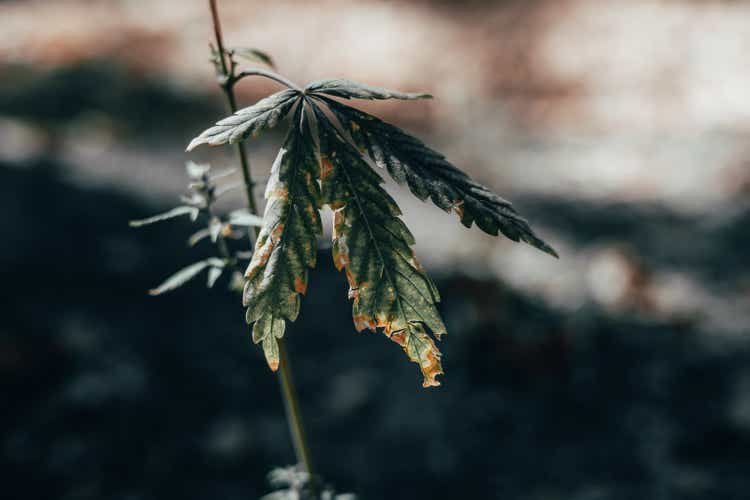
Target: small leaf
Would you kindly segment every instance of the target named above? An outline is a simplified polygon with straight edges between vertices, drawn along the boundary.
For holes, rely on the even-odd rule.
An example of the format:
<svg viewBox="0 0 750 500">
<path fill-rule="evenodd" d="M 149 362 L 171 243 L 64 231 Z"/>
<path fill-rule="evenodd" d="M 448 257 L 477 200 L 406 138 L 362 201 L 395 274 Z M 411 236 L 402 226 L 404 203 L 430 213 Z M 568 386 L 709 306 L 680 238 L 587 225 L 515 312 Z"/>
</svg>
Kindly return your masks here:
<svg viewBox="0 0 750 500">
<path fill-rule="evenodd" d="M 258 215 L 252 214 L 248 211 L 243 209 L 233 211 L 229 215 L 229 224 L 239 226 L 246 226 L 263 227 L 263 218 L 259 217 Z"/>
<path fill-rule="evenodd" d="M 187 151 L 191 151 L 200 144 L 206 144 L 213 146 L 229 143 L 235 143 L 251 136 L 257 137 L 262 131 L 273 127 L 287 114 L 299 97 L 299 91 L 287 89 L 262 99 L 252 106 L 239 110 L 234 114 L 217 122 L 215 126 L 204 131 L 188 145 Z"/>
<path fill-rule="evenodd" d="M 178 288 L 193 278 L 207 267 L 212 266 L 223 266 L 223 261 L 215 258 L 210 258 L 205 260 L 199 261 L 180 270 L 175 273 L 168 278 L 156 288 L 149 291 L 149 294 L 155 296 Z"/>
<path fill-rule="evenodd" d="M 431 94 L 421 93 L 407 93 L 395 91 L 383 88 L 374 87 L 349 80 L 341 79 L 328 79 L 310 83 L 305 90 L 306 93 L 318 93 L 348 99 L 354 98 L 372 100 L 395 99 L 407 100 L 424 99 L 432 98 Z"/>
<path fill-rule="evenodd" d="M 201 179 L 204 175 L 208 173 L 211 168 L 209 164 L 199 164 L 189 160 L 186 164 L 186 169 L 188 176 L 192 179 L 197 180 Z"/>
<path fill-rule="evenodd" d="M 202 240 L 210 236 L 210 232 L 208 228 L 204 228 L 196 232 L 189 237 L 188 242 L 188 246 L 193 247 Z"/>
<path fill-rule="evenodd" d="M 211 240 L 212 242 L 216 243 L 221 232 L 223 227 L 221 220 L 216 217 L 213 217 L 210 222 L 209 229 Z"/>
<path fill-rule="evenodd" d="M 139 227 L 170 219 L 184 215 L 189 215 L 193 221 L 197 218 L 199 212 L 198 208 L 190 206 L 179 206 L 166 212 L 144 219 L 130 221 L 129 224 L 132 227 Z"/>
<path fill-rule="evenodd" d="M 230 53 L 234 54 L 250 62 L 259 62 L 275 69 L 275 66 L 271 57 L 266 53 L 257 49 L 241 47 L 235 47 L 230 49 Z"/>
<path fill-rule="evenodd" d="M 211 266 L 208 271 L 207 282 L 207 288 L 212 288 L 217 280 L 221 275 L 223 271 L 223 267 L 215 267 Z"/>
</svg>

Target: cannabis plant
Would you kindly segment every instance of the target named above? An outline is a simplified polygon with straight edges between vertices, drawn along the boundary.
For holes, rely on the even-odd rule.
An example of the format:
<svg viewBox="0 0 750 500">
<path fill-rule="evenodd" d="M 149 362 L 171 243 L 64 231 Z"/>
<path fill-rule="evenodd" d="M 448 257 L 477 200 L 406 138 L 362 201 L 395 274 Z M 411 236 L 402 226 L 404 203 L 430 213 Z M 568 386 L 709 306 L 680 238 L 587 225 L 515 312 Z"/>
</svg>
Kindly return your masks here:
<svg viewBox="0 0 750 500">
<path fill-rule="evenodd" d="M 445 157 L 405 131 L 374 116 L 334 99 L 423 99 L 431 95 L 396 92 L 341 79 L 329 79 L 313 82 L 302 88 L 284 79 L 276 78 L 288 87 L 222 120 L 199 135 L 188 145 L 188 152 L 202 143 L 214 146 L 255 138 L 290 116 L 286 138 L 273 165 L 265 193 L 266 203 L 262 226 L 247 272 L 243 295 L 247 323 L 253 324 L 253 342 L 261 344 L 270 368 L 276 371 L 279 361 L 278 341 L 284 334 L 286 321 L 297 320 L 301 296 L 307 292 L 308 270 L 316 266 L 316 242 L 322 231 L 319 211 L 327 204 L 333 211 L 333 259 L 337 269 L 344 270 L 349 283 L 349 298 L 353 300 L 353 317 L 356 330 L 379 330 L 403 348 L 410 360 L 420 365 L 424 387 L 440 385 L 436 377 L 443 373 L 438 349 L 430 333 L 439 339 L 446 331 L 436 306 L 440 294 L 414 255 L 412 234 L 400 218 L 401 210 L 384 188 L 379 170 L 387 173 L 399 184 L 406 185 L 420 200 L 429 200 L 443 210 L 456 213 L 467 228 L 475 224 L 488 234 L 502 234 L 515 241 L 524 241 L 554 256 L 554 250 L 533 233 L 527 222 L 517 214 L 512 205 L 452 165 Z"/>
<path fill-rule="evenodd" d="M 268 364 L 273 372 L 280 368 L 282 387 L 297 457 L 307 475 L 311 468 L 283 342 L 287 322 L 297 320 L 302 296 L 307 293 L 309 271 L 315 267 L 322 230 L 320 210 L 328 206 L 333 212 L 332 258 L 337 269 L 344 272 L 348 282 L 355 330 L 379 331 L 402 348 L 409 359 L 420 367 L 424 387 L 441 385 L 437 377 L 442 374 L 441 355 L 435 341 L 447 332 L 438 310 L 439 292 L 413 253 L 414 237 L 401 219 L 401 209 L 383 187 L 386 172 L 397 184 L 405 185 L 414 196 L 456 214 L 464 226 L 527 243 L 555 257 L 555 251 L 539 238 L 508 202 L 454 166 L 444 156 L 405 131 L 351 105 L 354 100 L 405 100 L 430 99 L 430 94 L 397 92 L 344 79 L 324 79 L 301 86 L 266 68 L 239 69 L 241 59 L 273 67 L 270 57 L 255 49 L 225 49 L 214 1 L 210 1 L 217 44 L 210 56 L 233 113 L 198 135 L 187 147 L 188 152 L 201 145 L 236 144 L 249 208 L 223 219 L 214 214 L 213 203 L 221 191 L 206 166 L 188 165 L 192 192 L 185 205 L 156 217 L 135 223 L 142 224 L 185 214 L 196 220 L 202 215 L 207 226 L 193 236 L 193 241 L 209 237 L 217 246 L 219 255 L 183 269 L 152 292 L 159 293 L 175 288 L 206 269 L 210 287 L 227 267 L 237 270 L 246 253 L 231 253 L 225 240 L 236 237 L 255 239 L 250 260 L 242 276 L 234 280 L 241 288 L 246 320 L 252 327 L 252 341 L 261 345 Z M 265 191 L 265 208 L 261 219 L 256 216 L 248 158 L 241 143 L 277 126 L 284 126 L 287 134 L 272 166 Z M 284 89 L 237 111 L 233 88 L 237 82 L 249 76 L 269 77 Z"/>
</svg>

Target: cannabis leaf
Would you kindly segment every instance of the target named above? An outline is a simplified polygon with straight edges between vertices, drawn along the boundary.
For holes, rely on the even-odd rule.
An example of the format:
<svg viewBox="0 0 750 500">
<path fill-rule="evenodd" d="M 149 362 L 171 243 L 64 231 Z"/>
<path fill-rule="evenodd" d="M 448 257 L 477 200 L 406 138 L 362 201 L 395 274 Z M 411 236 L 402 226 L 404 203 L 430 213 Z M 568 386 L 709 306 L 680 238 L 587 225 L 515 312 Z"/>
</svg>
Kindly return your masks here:
<svg viewBox="0 0 750 500">
<path fill-rule="evenodd" d="M 128 221 L 131 227 L 139 227 L 167 220 L 184 215 L 189 215 L 193 221 L 198 217 L 199 209 L 193 206 L 179 206 L 166 212 L 144 219 Z"/>
<path fill-rule="evenodd" d="M 253 323 L 253 341 L 262 344 L 268 363 L 274 371 L 279 363 L 278 339 L 284 334 L 286 320 L 294 321 L 299 313 L 300 295 L 307 290 L 308 268 L 315 267 L 316 237 L 321 234 L 319 210 L 324 202 L 334 210 L 333 258 L 337 268 L 346 272 L 356 330 L 379 330 L 403 348 L 409 359 L 421 367 L 424 387 L 440 385 L 437 376 L 442 374 L 441 355 L 430 332 L 438 338 L 447 331 L 436 308 L 440 295 L 411 250 L 415 240 L 400 218 L 400 209 L 382 187 L 383 179 L 370 167 L 366 157 L 388 172 L 398 184 L 405 184 L 420 200 L 430 199 L 443 210 L 456 212 L 465 226 L 475 225 L 492 236 L 501 233 L 512 240 L 526 242 L 556 257 L 555 251 L 537 236 L 512 205 L 452 165 L 445 157 L 406 132 L 373 116 L 332 99 L 418 99 L 432 97 L 427 94 L 398 92 L 340 79 L 328 79 L 311 83 L 303 90 L 290 83 L 289 88 L 268 97 L 218 122 L 189 143 L 188 151 L 200 144 L 218 145 L 243 140 L 273 126 L 295 109 L 290 129 L 275 162 L 266 192 L 267 203 L 262 227 L 248 271 L 243 298 L 248 323 Z M 288 82 L 282 76 L 270 75 L 276 82 Z"/>
<path fill-rule="evenodd" d="M 235 55 L 244 59 L 250 62 L 260 62 L 272 68 L 275 68 L 272 58 L 266 53 L 258 49 L 242 47 L 234 47 L 229 50 L 230 55 Z"/>
<path fill-rule="evenodd" d="M 380 167 L 386 169 L 398 184 L 407 184 L 411 192 L 422 201 L 429 197 L 435 205 L 446 211 L 456 211 L 465 227 L 471 227 L 473 222 L 482 230 L 492 235 L 497 235 L 499 231 L 513 241 L 524 241 L 557 258 L 557 253 L 534 233 L 526 220 L 519 216 L 511 204 L 471 178 L 447 161 L 443 155 L 429 148 L 421 141 L 398 128 L 366 113 L 327 98 L 322 97 L 356 144 Z"/>
<path fill-rule="evenodd" d="M 431 94 L 421 93 L 405 93 L 382 88 L 374 87 L 349 80 L 341 79 L 327 79 L 311 83 L 305 88 L 305 92 L 313 94 L 317 93 L 349 99 L 353 98 L 360 99 L 377 100 L 392 99 L 411 100 L 427 98 L 432 98 Z"/>
<path fill-rule="evenodd" d="M 209 258 L 192 264 L 178 271 L 172 275 L 157 287 L 149 291 L 149 295 L 160 295 L 166 292 L 171 291 L 181 286 L 198 275 L 202 271 L 207 268 L 216 269 L 221 270 L 224 266 L 225 262 L 217 258 Z M 218 276 L 214 278 L 209 277 L 209 287 L 213 286 L 213 283 Z"/>
<path fill-rule="evenodd" d="M 300 295 L 306 292 L 308 280 L 308 269 L 316 265 L 316 238 L 322 231 L 319 213 L 320 203 L 320 191 L 318 183 L 318 165 L 308 119 L 301 104 L 294 115 L 294 124 L 290 130 L 273 166 L 265 195 L 267 202 L 263 218 L 264 224 L 256 243 L 253 256 L 245 275 L 247 279 L 243 295 L 243 303 L 247 308 L 246 319 L 249 324 L 255 322 L 253 329 L 253 341 L 262 345 L 269 366 L 275 371 L 279 362 L 279 350 L 277 340 L 282 337 L 285 329 L 285 320 L 294 321 L 298 315 L 300 304 Z"/>
<path fill-rule="evenodd" d="M 191 141 L 187 148 L 188 152 L 201 144 L 207 144 L 212 146 L 244 140 L 250 136 L 257 137 L 262 131 L 275 126 L 287 113 L 295 102 L 294 98 L 298 96 L 298 91 L 287 89 L 260 100 L 256 104 L 238 111 L 233 115 L 217 122 L 215 126 L 208 129 Z"/>
<path fill-rule="evenodd" d="M 316 110 L 319 130 L 323 200 L 334 210 L 333 256 L 336 267 L 340 270 L 345 269 L 350 286 L 349 297 L 353 299 L 353 315 L 356 329 L 382 330 L 385 335 L 402 347 L 412 361 L 418 364 L 424 377 L 423 387 L 440 385 L 435 376 L 443 373 L 440 361 L 441 354 L 425 329 L 426 324 L 437 337 L 445 333 L 445 327 L 435 306 L 439 299 L 437 290 L 418 262 L 411 248 L 415 240 L 400 218 L 401 212 L 395 202 L 381 187 L 383 180 L 361 157 L 325 117 L 320 110 Z"/>
</svg>

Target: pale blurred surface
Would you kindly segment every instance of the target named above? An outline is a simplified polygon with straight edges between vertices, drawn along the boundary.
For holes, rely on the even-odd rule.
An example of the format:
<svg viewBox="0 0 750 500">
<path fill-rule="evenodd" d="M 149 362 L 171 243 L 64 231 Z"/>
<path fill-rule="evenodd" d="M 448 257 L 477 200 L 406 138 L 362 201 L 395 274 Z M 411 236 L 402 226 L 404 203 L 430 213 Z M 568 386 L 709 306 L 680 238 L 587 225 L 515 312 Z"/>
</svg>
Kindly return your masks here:
<svg viewBox="0 0 750 500">
<path fill-rule="evenodd" d="M 302 382 L 320 454 L 336 480 L 372 499 L 406 488 L 411 499 L 438 495 L 441 475 L 457 475 L 442 492 L 455 494 L 460 483 L 483 499 L 741 498 L 750 473 L 750 374 L 750 276 L 746 234 L 750 221 L 750 1 L 655 0 L 262 2 L 220 1 L 227 44 L 257 47 L 272 54 L 281 73 L 300 83 L 327 77 L 343 77 L 400 90 L 430 92 L 434 101 L 354 104 L 414 132 L 456 164 L 510 200 L 562 257 L 557 261 L 533 249 L 462 227 L 456 219 L 388 184 L 417 240 L 417 253 L 445 292 L 444 312 L 453 336 L 443 344 L 448 366 L 445 387 L 397 410 L 390 406 L 412 398 L 417 385 L 399 352 L 376 336 L 355 336 L 342 314 L 327 327 L 323 310 L 347 312 L 345 282 L 327 266 L 306 301 L 319 305 L 293 334 L 326 331 L 324 349 L 308 338 L 297 348 Z M 13 299 L 18 310 L 36 310 L 62 294 L 69 304 L 40 322 L 62 351 L 85 367 L 102 353 L 80 347 L 117 316 L 91 312 L 95 288 L 125 287 L 108 293 L 128 308 L 134 325 L 156 320 L 162 307 L 177 316 L 181 300 L 203 296 L 200 287 L 165 303 L 134 296 L 192 257 L 176 231 L 131 234 L 125 220 L 173 204 L 184 188 L 183 162 L 190 157 L 229 167 L 234 159 L 230 149 L 181 152 L 192 137 L 225 113 L 207 56 L 211 33 L 205 1 L 0 1 L 0 179 L 4 178 L 8 242 L 1 263 L 11 285 L 29 291 Z M 238 341 L 223 346 L 263 381 L 262 398 L 236 412 L 219 410 L 251 384 L 246 369 L 237 374 L 208 370 L 207 376 L 233 377 L 207 407 L 203 442 L 210 450 L 188 466 L 216 472 L 200 491 L 229 498 L 264 490 L 257 474 L 240 483 L 212 461 L 231 447 L 227 461 L 252 463 L 255 472 L 289 459 L 275 389 L 253 347 L 235 338 L 242 311 L 223 295 L 209 300 L 233 319 L 214 332 Z M 25 429 L 22 415 L 38 415 L 86 386 L 77 370 L 64 374 L 61 388 L 35 393 L 9 420 L 3 451 L 11 467 L 28 473 L 36 462 L 56 478 L 49 445 L 32 445 L 36 436 L 56 433 L 42 422 Z M 51 481 L 46 493 L 63 498 L 152 498 L 154 483 L 183 477 L 147 464 L 132 491 L 94 473 L 78 481 Z M 135 401 L 149 400 L 148 344 L 139 344 L 134 364 L 104 368 L 113 392 L 135 390 Z M 89 291 L 76 300 L 77 280 L 49 283 L 49 277 L 76 267 L 78 249 L 58 224 L 73 224 L 91 251 Z M 376 446 L 364 427 L 381 417 L 376 432 L 383 439 L 406 439 L 412 478 L 384 478 L 388 464 L 404 459 L 399 447 Z M 249 145 L 256 177 L 264 179 L 281 138 L 272 133 Z M 322 380 L 303 371 L 315 369 L 315 357 L 337 349 L 342 335 L 341 374 Z M 19 313 L 6 332 L 9 352 L 22 351 L 29 319 Z M 276 88 L 271 83 L 247 80 L 240 85 L 240 100 L 247 105 Z M 167 352 L 180 338 L 180 330 L 165 318 L 151 332 Z M 468 424 L 454 424 L 464 387 L 468 395 Z M 0 362 L 14 381 L 29 376 L 13 362 Z M 61 429 L 76 428 L 81 422 L 58 411 Z M 493 449 L 484 465 L 468 443 Z M 372 368 L 386 359 L 401 381 Z M 195 323 L 210 324 L 211 311 L 196 311 Z M 92 445 L 60 433 L 75 450 Z M 578 418 L 594 426 L 590 434 L 570 423 Z M 205 333 L 195 328 L 192 340 L 198 353 Z M 115 207 L 106 206 L 107 192 L 123 198 Z M 24 283 L 29 273 L 39 278 L 38 289 Z M 145 266 L 146 254 L 168 267 Z M 57 459 L 64 471 L 77 455 Z M 52 201 L 44 192 L 71 189 Z M 374 403 L 386 386 L 394 394 Z M 549 423 L 562 405 L 561 422 Z M 375 349 L 378 361 L 361 360 Z M 107 385 L 92 374 L 86 383 Z M 358 477 L 356 467 L 375 467 Z M 703 402 L 690 402 L 691 389 Z M 611 469 L 596 462 L 612 459 Z"/>
</svg>

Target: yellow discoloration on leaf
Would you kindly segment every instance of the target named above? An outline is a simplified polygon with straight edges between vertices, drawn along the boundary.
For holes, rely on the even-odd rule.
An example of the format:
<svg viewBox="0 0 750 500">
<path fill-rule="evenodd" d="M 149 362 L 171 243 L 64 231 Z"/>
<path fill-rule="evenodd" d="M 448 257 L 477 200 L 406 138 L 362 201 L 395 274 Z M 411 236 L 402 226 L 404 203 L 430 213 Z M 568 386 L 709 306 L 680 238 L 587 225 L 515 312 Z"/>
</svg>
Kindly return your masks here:
<svg viewBox="0 0 750 500">
<path fill-rule="evenodd" d="M 412 249 L 412 256 L 408 261 L 415 269 L 423 273 L 424 273 L 424 270 L 421 264 L 416 257 L 416 256 Z"/>
<path fill-rule="evenodd" d="M 434 342 L 421 328 L 411 325 L 411 326 L 392 334 L 389 338 L 401 346 L 411 361 L 418 363 L 424 378 L 423 383 L 424 388 L 442 385 L 435 377 L 444 373 L 440 361 L 441 355 Z"/>
<path fill-rule="evenodd" d="M 274 242 L 272 238 L 268 238 L 261 244 L 260 238 L 258 241 L 251 261 L 245 273 L 245 277 L 249 279 L 253 278 L 260 270 L 264 268 L 273 251 L 274 246 Z"/>
<path fill-rule="evenodd" d="M 289 192 L 287 187 L 282 185 L 277 187 L 268 194 L 268 199 L 287 199 L 289 196 Z"/>
<path fill-rule="evenodd" d="M 372 330 L 376 330 L 376 325 L 368 316 L 364 315 L 359 315 L 355 314 L 353 317 L 355 328 L 358 332 L 360 332 L 366 329 Z"/>
<path fill-rule="evenodd" d="M 464 219 L 464 201 L 462 200 L 457 200 L 456 202 L 455 200 L 453 207 L 452 206 L 453 211 L 457 214 L 460 219 Z"/>
</svg>

